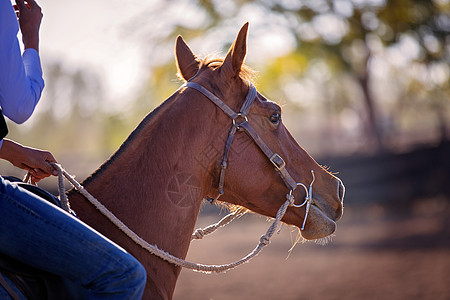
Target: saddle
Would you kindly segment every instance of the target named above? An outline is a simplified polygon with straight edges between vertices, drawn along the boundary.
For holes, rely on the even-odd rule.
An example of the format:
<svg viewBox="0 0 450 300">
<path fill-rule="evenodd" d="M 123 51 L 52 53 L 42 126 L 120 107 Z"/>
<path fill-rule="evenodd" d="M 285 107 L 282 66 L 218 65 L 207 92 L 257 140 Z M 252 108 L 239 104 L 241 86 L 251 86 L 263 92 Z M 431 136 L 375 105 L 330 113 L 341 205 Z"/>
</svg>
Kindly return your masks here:
<svg viewBox="0 0 450 300">
<path fill-rule="evenodd" d="M 59 300 L 64 299 L 71 300 L 82 299 L 81 290 L 77 288 L 76 284 L 67 279 L 61 277 L 30 266 L 19 261 L 4 254 L 0 253 L 0 284 L 7 292 L 13 300 L 17 300 L 21 299 L 8 282 L 5 277 L 9 278 L 9 282 L 13 282 L 17 288 L 28 300 Z M 61 208 L 59 199 L 47 191 L 36 186 L 24 183 L 18 178 L 10 176 L 3 176 L 3 178 L 15 184 Z"/>
</svg>

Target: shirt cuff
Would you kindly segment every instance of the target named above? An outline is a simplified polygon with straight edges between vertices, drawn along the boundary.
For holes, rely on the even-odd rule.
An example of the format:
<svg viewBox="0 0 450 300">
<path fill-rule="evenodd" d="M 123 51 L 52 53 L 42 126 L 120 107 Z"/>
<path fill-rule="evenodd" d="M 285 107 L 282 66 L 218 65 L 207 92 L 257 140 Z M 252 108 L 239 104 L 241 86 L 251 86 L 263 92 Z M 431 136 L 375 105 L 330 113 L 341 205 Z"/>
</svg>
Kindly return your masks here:
<svg viewBox="0 0 450 300">
<path fill-rule="evenodd" d="M 42 73 L 43 75 L 40 59 L 38 52 L 35 49 L 31 48 L 27 48 L 23 53 L 23 61 L 27 76 L 39 81 L 42 81 L 42 85 L 44 85 L 44 82 L 42 78 Z"/>
</svg>

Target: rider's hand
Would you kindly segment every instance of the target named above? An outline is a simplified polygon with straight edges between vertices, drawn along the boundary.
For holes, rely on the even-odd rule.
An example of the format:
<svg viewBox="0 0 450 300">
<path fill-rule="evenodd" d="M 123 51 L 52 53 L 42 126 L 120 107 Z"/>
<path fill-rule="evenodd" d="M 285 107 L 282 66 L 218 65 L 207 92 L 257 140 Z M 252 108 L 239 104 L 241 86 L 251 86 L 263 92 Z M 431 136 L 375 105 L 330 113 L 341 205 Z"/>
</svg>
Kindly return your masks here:
<svg viewBox="0 0 450 300">
<path fill-rule="evenodd" d="M 22 38 L 24 45 L 24 49 L 32 48 L 38 51 L 39 49 L 39 30 L 41 22 L 43 15 L 39 6 L 34 0 L 27 0 L 25 4 L 25 0 L 16 0 L 16 5 L 18 9 L 18 18 L 20 27 L 22 34 Z"/>
<path fill-rule="evenodd" d="M 8 139 L 4 139 L 2 146 L 0 149 L 0 158 L 7 160 L 15 166 L 27 170 L 30 174 L 32 183 L 36 183 L 42 179 L 51 175 L 58 175 L 57 171 L 50 165 L 50 162 L 57 162 L 50 152 L 24 146 Z"/>
</svg>

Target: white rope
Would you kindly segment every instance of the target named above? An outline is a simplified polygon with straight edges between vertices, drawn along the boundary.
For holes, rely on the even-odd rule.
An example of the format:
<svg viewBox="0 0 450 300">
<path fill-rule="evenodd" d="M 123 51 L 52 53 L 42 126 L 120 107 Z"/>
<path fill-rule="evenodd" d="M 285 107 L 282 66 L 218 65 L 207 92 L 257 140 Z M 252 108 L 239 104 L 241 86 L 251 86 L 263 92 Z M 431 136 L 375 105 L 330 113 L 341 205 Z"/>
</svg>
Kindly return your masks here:
<svg viewBox="0 0 450 300">
<path fill-rule="evenodd" d="M 70 213 L 71 211 L 68 199 L 66 193 L 65 194 L 64 181 L 63 172 L 58 171 L 58 189 L 60 198 L 61 208 Z"/>
<path fill-rule="evenodd" d="M 258 244 L 255 249 L 242 259 L 232 263 L 220 265 L 207 265 L 189 262 L 174 256 L 165 251 L 160 249 L 155 245 L 150 244 L 144 240 L 129 228 L 95 198 L 90 194 L 69 174 L 58 164 L 52 163 L 53 167 L 58 170 L 58 173 L 64 175 L 71 184 L 83 195 L 103 214 L 122 231 L 136 243 L 143 248 L 152 254 L 158 256 L 160 258 L 178 266 L 206 273 L 212 273 L 210 272 L 220 273 L 236 267 L 248 261 L 260 253 L 264 247 L 270 243 L 270 239 L 276 230 L 289 205 L 292 205 L 294 201 L 294 197 L 291 195 L 287 195 L 287 201 L 282 205 L 278 211 L 274 221 L 265 234 L 261 236 Z M 216 224 L 211 226 L 215 228 L 211 232 L 207 231 L 211 233 L 224 224 L 228 223 L 242 213 L 238 213 L 238 209 L 233 216 L 224 218 Z M 64 196 L 60 195 L 61 198 L 66 197 L 63 191 Z M 215 225 L 222 223 L 222 225 L 217 226 Z M 60 192 L 64 190 L 60 187 Z M 222 222 L 225 218 L 226 220 Z"/>
<path fill-rule="evenodd" d="M 240 217 L 246 213 L 246 209 L 242 207 L 227 215 L 218 222 L 214 224 L 208 226 L 202 229 L 202 228 L 197 229 L 191 236 L 191 240 L 197 239 L 201 239 L 205 236 L 210 234 L 217 230 L 217 229 L 226 225 L 233 221 L 235 219 Z"/>
</svg>

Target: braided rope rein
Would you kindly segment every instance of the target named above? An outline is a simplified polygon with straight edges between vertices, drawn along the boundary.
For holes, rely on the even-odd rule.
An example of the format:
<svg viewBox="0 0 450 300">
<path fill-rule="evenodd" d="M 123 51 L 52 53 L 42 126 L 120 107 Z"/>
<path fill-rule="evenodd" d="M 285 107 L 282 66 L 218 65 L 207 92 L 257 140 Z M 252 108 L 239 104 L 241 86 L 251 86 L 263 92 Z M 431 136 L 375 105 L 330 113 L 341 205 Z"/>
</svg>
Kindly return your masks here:
<svg viewBox="0 0 450 300">
<path fill-rule="evenodd" d="M 219 228 L 227 225 L 233 221 L 233 220 L 242 216 L 247 213 L 246 209 L 242 207 L 238 209 L 229 214 L 224 217 L 218 222 L 214 224 L 212 224 L 202 229 L 203 228 L 199 228 L 191 235 L 191 240 L 200 239 L 201 239 L 205 236 L 210 234 L 214 232 Z"/>
<path fill-rule="evenodd" d="M 196 271 L 207 273 L 221 273 L 234 268 L 250 260 L 261 252 L 263 248 L 270 243 L 270 239 L 275 232 L 280 223 L 282 218 L 286 212 L 287 208 L 294 203 L 294 198 L 291 194 L 287 194 L 287 199 L 278 211 L 275 219 L 265 234 L 261 236 L 258 245 L 246 256 L 239 260 L 232 263 L 219 265 L 208 265 L 189 262 L 174 256 L 167 252 L 160 249 L 155 245 L 150 244 L 144 240 L 129 228 L 93 196 L 78 182 L 57 163 L 50 163 L 58 172 L 58 177 L 62 178 L 63 175 L 72 185 L 80 193 L 104 215 L 123 232 L 137 244 L 152 254 L 160 258 L 178 266 Z M 191 239 L 202 238 L 205 234 L 209 234 L 213 232 L 218 228 L 227 224 L 239 216 L 243 215 L 243 210 L 239 209 L 227 216 L 217 223 L 202 230 L 197 230 L 193 235 Z M 64 188 L 63 182 L 58 179 L 60 198 L 61 202 L 68 203 Z"/>
</svg>

